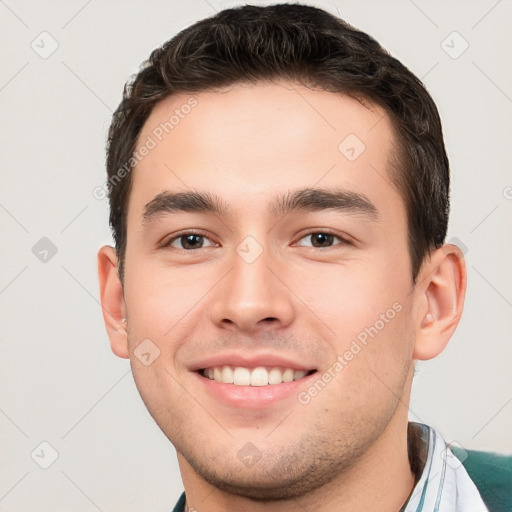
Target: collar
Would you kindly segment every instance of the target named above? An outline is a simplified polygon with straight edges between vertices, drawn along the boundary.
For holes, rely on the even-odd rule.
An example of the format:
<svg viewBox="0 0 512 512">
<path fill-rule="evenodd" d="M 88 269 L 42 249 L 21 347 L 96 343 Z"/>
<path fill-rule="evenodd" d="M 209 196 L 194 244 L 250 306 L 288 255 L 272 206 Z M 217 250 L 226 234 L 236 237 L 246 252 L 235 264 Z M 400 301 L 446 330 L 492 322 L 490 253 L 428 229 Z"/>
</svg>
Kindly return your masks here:
<svg viewBox="0 0 512 512">
<path fill-rule="evenodd" d="M 455 456 L 439 433 L 429 426 L 418 423 L 410 422 L 408 426 L 408 437 L 409 459 L 412 471 L 416 476 L 416 483 L 409 497 L 400 512 L 489 512 L 486 507 L 475 485 L 470 478 L 462 464 Z"/>
</svg>

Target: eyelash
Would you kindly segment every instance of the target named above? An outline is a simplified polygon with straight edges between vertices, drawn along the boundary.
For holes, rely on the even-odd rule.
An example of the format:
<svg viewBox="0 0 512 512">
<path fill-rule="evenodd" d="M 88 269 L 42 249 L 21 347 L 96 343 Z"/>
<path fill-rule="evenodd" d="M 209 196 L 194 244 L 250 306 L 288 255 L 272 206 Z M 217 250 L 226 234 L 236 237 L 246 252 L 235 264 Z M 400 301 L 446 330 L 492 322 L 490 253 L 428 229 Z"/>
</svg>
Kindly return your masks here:
<svg viewBox="0 0 512 512">
<path fill-rule="evenodd" d="M 207 234 L 199 230 L 192 231 L 187 231 L 181 232 L 175 235 L 162 244 L 162 248 L 167 248 L 174 249 L 186 252 L 195 252 L 197 249 L 192 249 L 174 248 L 170 245 L 177 240 L 190 235 L 195 235 L 210 240 L 216 246 L 220 245 L 211 240 L 207 235 Z M 338 245 L 353 245 L 348 239 L 343 237 L 328 230 L 313 230 L 306 233 L 299 238 L 299 241 L 307 237 L 309 237 L 315 234 L 321 234 L 331 236 L 339 240 L 339 243 L 331 246 L 323 247 L 305 246 L 314 249 L 329 249 L 337 246 Z M 205 247 L 202 247 L 198 249 L 201 249 Z"/>
</svg>

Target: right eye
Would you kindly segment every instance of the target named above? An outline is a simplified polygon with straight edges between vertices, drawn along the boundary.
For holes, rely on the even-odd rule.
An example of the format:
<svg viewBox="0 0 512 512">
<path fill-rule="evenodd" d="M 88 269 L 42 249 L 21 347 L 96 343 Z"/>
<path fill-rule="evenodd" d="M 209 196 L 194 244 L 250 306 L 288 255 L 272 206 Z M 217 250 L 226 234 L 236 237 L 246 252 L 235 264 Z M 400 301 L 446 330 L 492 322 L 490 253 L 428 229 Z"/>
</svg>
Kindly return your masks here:
<svg viewBox="0 0 512 512">
<path fill-rule="evenodd" d="M 202 234 L 197 232 L 188 232 L 184 233 L 181 233 L 169 239 L 164 245 L 164 247 L 170 247 L 181 250 L 190 251 L 201 248 L 206 247 L 214 247 L 219 245 Z M 205 241 L 209 242 L 211 245 L 205 245 Z"/>
</svg>

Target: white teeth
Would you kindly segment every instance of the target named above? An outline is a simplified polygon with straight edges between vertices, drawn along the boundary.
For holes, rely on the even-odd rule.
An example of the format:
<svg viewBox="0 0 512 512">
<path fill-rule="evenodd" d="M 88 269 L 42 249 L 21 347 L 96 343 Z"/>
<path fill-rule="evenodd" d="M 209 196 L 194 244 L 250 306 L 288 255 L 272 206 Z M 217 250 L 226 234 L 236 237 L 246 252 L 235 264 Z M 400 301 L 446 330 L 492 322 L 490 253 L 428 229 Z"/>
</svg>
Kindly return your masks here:
<svg viewBox="0 0 512 512">
<path fill-rule="evenodd" d="M 246 385 L 246 386 L 251 384 L 251 373 L 249 369 L 241 367 L 236 367 L 234 371 L 234 382 L 232 382 L 236 385 Z"/>
<path fill-rule="evenodd" d="M 282 376 L 283 382 L 293 382 L 294 372 L 293 370 L 288 368 L 284 371 Z"/>
<path fill-rule="evenodd" d="M 265 367 L 248 368 L 242 367 L 232 367 L 224 364 L 224 366 L 212 367 L 203 370 L 203 375 L 208 378 L 217 382 L 232 384 L 240 386 L 260 386 L 274 385 L 291 382 L 295 380 L 300 380 L 309 373 L 305 370 L 294 370 L 290 368 L 274 367 L 267 368 Z"/>
<path fill-rule="evenodd" d="M 282 373 L 280 369 L 278 368 L 272 368 L 269 373 L 268 376 L 268 383 L 272 385 L 279 384 L 283 383 L 282 382 Z"/>
<path fill-rule="evenodd" d="M 254 369 L 253 370 L 251 374 L 251 386 L 264 386 L 268 385 L 269 381 L 268 380 L 268 373 L 265 367 L 258 367 Z"/>
<path fill-rule="evenodd" d="M 222 368 L 216 367 L 214 369 L 214 380 L 218 382 L 222 382 Z"/>
<path fill-rule="evenodd" d="M 304 370 L 296 370 L 294 373 L 293 380 L 298 380 L 304 377 L 305 376 L 307 372 Z"/>
<path fill-rule="evenodd" d="M 222 372 L 222 382 L 225 383 L 230 383 L 230 384 L 234 383 L 234 374 L 233 369 L 229 366 L 224 366 Z"/>
</svg>

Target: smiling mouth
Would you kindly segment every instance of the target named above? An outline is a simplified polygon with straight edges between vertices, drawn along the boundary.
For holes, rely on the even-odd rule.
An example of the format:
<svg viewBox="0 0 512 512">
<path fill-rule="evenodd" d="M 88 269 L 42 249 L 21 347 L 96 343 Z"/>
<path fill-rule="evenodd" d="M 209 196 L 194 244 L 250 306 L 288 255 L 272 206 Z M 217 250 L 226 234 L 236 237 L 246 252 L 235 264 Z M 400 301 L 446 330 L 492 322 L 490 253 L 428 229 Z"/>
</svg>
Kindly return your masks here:
<svg viewBox="0 0 512 512">
<path fill-rule="evenodd" d="M 297 381 L 316 372 L 316 369 L 308 370 L 295 370 L 291 368 L 279 367 L 267 367 L 259 366 L 254 368 L 240 367 L 236 367 L 228 365 L 210 367 L 199 370 L 198 373 L 203 377 L 221 383 L 228 384 L 232 384 L 236 386 L 251 386 L 255 387 L 270 386 Z"/>
</svg>

